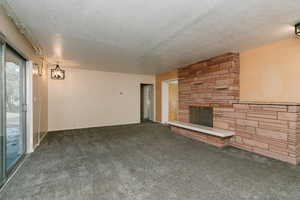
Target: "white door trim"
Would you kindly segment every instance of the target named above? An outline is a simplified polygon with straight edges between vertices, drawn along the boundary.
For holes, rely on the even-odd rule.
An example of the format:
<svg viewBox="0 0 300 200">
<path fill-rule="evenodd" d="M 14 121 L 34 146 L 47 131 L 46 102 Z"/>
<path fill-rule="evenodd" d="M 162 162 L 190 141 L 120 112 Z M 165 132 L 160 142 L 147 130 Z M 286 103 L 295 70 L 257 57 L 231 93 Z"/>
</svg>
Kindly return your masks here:
<svg viewBox="0 0 300 200">
<path fill-rule="evenodd" d="M 33 65 L 32 61 L 27 61 L 26 64 L 26 101 L 27 105 L 26 122 L 26 153 L 28 154 L 33 152 L 34 151 L 33 142 L 33 90 Z"/>
</svg>

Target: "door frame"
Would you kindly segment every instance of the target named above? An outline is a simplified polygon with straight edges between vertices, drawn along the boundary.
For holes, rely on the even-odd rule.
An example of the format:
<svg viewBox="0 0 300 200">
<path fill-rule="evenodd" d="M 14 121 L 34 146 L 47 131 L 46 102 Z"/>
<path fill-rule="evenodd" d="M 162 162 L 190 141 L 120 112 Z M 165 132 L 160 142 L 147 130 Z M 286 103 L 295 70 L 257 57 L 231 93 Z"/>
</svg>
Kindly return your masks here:
<svg viewBox="0 0 300 200">
<path fill-rule="evenodd" d="M 155 106 L 154 102 L 155 96 L 154 98 L 155 92 L 155 88 L 153 83 L 140 83 L 140 123 L 144 122 L 143 121 L 143 106 L 144 108 L 143 103 L 143 86 L 147 85 L 151 86 L 152 90 L 151 105 L 151 116 L 153 118 L 149 120 L 151 121 L 155 121 L 155 114 L 154 110 Z"/>
<path fill-rule="evenodd" d="M 6 151 L 6 141 L 5 126 L 6 122 L 5 121 L 6 117 L 4 117 L 5 112 L 0 112 L 0 137 L 2 138 L 0 141 L 1 142 L 0 147 L 1 149 L 0 154 L 1 152 L 0 158 L 3 164 L 2 165 L 0 168 L 1 169 L 0 186 L 0 187 L 5 183 L 7 178 L 6 175 L 6 161 L 5 157 Z M 2 111 L 5 111 L 5 75 L 4 71 L 5 61 L 5 46 L 6 46 L 5 42 L 0 39 L 0 54 L 1 52 L 0 59 L 0 107 Z"/>
<path fill-rule="evenodd" d="M 168 123 L 169 119 L 169 84 L 172 83 L 178 83 L 178 79 L 177 78 L 175 79 L 171 79 L 162 81 L 161 88 L 161 122 L 164 124 Z"/>
<path fill-rule="evenodd" d="M 2 170 L 3 180 L 0 179 L 0 192 L 5 186 L 8 182 L 15 174 L 20 167 L 22 165 L 27 154 L 33 152 L 33 137 L 32 139 L 33 133 L 33 104 L 32 99 L 33 101 L 32 87 L 33 65 L 29 58 L 19 49 L 0 32 L 0 46 L 1 50 L 0 61 L 0 109 L 5 111 L 0 114 L 0 129 L 3 135 L 2 137 L 3 139 L 2 144 L 2 150 L 0 159 L 3 159 L 3 166 Z M 24 137 L 24 144 L 25 152 L 9 173 L 7 172 L 6 167 L 5 159 L 6 149 L 6 141 L 5 143 L 6 135 L 6 126 L 5 128 L 6 121 L 5 104 L 6 100 L 6 96 L 5 91 L 6 91 L 5 82 L 5 75 L 4 71 L 5 65 L 5 50 L 8 45 L 15 53 L 16 53 L 22 58 L 24 59 L 26 63 L 24 67 L 23 73 L 23 91 L 23 99 L 27 104 L 23 105 L 23 108 L 27 111 L 24 115 L 23 120 L 23 128 L 25 132 Z"/>
<path fill-rule="evenodd" d="M 5 50 L 8 49 L 12 52 L 18 57 L 20 57 L 20 59 L 24 60 L 24 62 L 22 66 L 20 66 L 20 74 L 21 78 L 20 83 L 20 99 L 21 113 L 20 111 L 21 117 L 21 122 L 20 126 L 22 135 L 22 151 L 23 153 L 13 165 L 6 169 L 6 173 L 8 177 L 12 174 L 22 161 L 26 154 L 27 150 L 27 124 L 26 126 L 27 118 L 27 94 L 26 89 L 27 91 L 26 70 L 27 65 L 26 67 L 27 60 L 23 57 L 9 45 L 5 45 Z M 5 81 L 4 88 L 4 99 L 6 96 L 6 78 L 5 76 L 4 83 Z M 5 140 L 5 149 L 6 147 L 7 129 L 5 128 L 4 134 Z M 6 115 L 6 99 L 4 102 L 4 112 Z M 6 117 L 5 115 L 3 125 L 6 125 L 7 121 L 6 122 Z M 5 62 L 5 56 L 4 59 L 4 68 L 6 67 Z M 4 76 L 6 75 L 4 70 Z M 5 154 L 7 153 L 6 151 Z"/>
</svg>

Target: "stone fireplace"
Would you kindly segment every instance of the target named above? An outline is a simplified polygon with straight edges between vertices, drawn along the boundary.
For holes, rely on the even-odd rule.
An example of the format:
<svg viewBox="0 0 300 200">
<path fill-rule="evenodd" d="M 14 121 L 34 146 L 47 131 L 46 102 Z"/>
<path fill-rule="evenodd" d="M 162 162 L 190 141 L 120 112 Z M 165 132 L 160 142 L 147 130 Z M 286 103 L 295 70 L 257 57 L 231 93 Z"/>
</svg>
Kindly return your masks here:
<svg viewBox="0 0 300 200">
<path fill-rule="evenodd" d="M 233 53 L 227 53 L 227 54 L 206 60 L 178 69 L 179 83 L 179 123 L 173 123 L 172 130 L 175 132 L 200 141 L 220 147 L 229 145 L 229 140 L 234 134 L 234 124 L 224 123 L 223 118 L 218 115 L 220 109 L 229 109 L 233 107 L 233 103 L 237 103 L 239 100 L 239 72 L 240 68 L 239 63 L 239 54 Z"/>
<path fill-rule="evenodd" d="M 239 72 L 240 68 L 239 63 L 239 54 L 229 53 L 224 55 L 196 63 L 183 68 L 179 68 L 178 75 L 179 73 L 179 121 L 189 123 L 190 122 L 190 107 L 208 107 L 212 109 L 213 121 L 212 127 L 217 128 L 224 128 L 222 121 L 216 114 L 216 109 L 231 108 L 233 107 L 233 103 L 237 103 L 239 100 Z"/>
<path fill-rule="evenodd" d="M 172 130 L 177 133 L 207 143 L 220 147 L 229 145 L 259 154 L 294 164 L 300 163 L 300 104 L 286 103 L 262 102 L 241 102 L 239 99 L 239 77 L 240 69 L 239 54 L 233 53 L 227 53 L 227 54 L 199 62 L 183 68 L 179 68 L 178 72 L 179 78 L 179 122 L 175 122 L 171 123 Z"/>
</svg>

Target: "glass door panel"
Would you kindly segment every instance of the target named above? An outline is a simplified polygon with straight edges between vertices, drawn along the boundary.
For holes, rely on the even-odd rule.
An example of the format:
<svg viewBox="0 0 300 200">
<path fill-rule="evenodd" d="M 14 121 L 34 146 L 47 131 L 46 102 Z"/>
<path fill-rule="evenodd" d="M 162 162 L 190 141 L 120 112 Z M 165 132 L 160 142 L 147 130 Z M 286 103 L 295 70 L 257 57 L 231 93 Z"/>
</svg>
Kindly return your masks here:
<svg viewBox="0 0 300 200">
<path fill-rule="evenodd" d="M 0 186 L 4 183 L 5 179 L 5 154 L 4 156 L 5 148 L 5 140 L 4 135 L 5 137 L 4 120 L 5 119 L 4 112 L 5 108 L 4 103 L 5 96 L 4 95 L 4 82 L 5 84 L 4 77 L 4 43 L 1 43 L 1 40 L 0 43 Z"/>
<path fill-rule="evenodd" d="M 25 92 L 24 85 L 25 87 L 24 79 L 25 75 L 24 70 L 26 61 L 20 57 L 11 49 L 7 47 L 5 53 L 5 91 L 6 101 L 5 103 L 6 109 L 5 113 L 6 121 L 5 125 L 6 131 L 6 169 L 10 170 L 25 153 L 25 128 L 24 123 L 25 117 L 23 108 L 25 105 Z"/>
</svg>

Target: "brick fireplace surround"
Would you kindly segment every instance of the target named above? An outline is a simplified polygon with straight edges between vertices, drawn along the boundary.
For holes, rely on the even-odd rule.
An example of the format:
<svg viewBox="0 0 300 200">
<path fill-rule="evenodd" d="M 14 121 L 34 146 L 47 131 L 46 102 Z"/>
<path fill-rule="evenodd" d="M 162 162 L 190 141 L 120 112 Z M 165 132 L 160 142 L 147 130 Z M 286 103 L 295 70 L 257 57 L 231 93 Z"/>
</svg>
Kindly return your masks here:
<svg viewBox="0 0 300 200">
<path fill-rule="evenodd" d="M 256 102 L 239 102 L 239 73 L 240 69 L 239 54 L 233 53 L 227 53 L 227 54 L 196 63 L 183 68 L 179 68 L 179 121 L 189 123 L 189 106 L 208 106 L 213 107 L 213 128 L 217 128 L 227 130 L 234 131 L 235 135 L 230 138 L 224 139 L 178 127 L 171 126 L 172 130 L 177 133 L 208 143 L 218 146 L 222 146 L 229 145 L 246 150 L 294 164 L 300 163 L 300 104 L 286 103 Z"/>
</svg>

